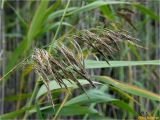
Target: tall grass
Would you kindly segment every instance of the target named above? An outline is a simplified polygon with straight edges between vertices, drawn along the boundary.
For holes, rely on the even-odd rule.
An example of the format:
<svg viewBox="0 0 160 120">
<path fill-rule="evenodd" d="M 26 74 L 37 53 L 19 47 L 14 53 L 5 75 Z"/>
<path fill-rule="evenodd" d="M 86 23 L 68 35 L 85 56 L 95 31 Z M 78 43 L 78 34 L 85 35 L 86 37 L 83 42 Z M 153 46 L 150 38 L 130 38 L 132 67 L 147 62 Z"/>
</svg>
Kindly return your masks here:
<svg viewBox="0 0 160 120">
<path fill-rule="evenodd" d="M 158 67 L 160 63 L 156 50 L 158 49 L 157 39 L 158 33 L 153 29 L 158 29 L 156 25 L 159 24 L 159 17 L 154 9 L 160 4 L 158 1 L 142 3 L 144 2 L 108 1 L 87 1 L 75 0 L 61 1 L 63 0 L 51 1 L 42 0 L 40 1 L 24 1 L 22 2 L 2 1 L 1 5 L 4 10 L 4 20 L 1 13 L 1 20 L 5 21 L 5 47 L 6 54 L 2 54 L 7 58 L 7 62 L 4 58 L 0 59 L 1 70 L 5 68 L 5 72 L 0 79 L 1 85 L 5 93 L 1 98 L 1 104 L 4 103 L 4 107 L 1 112 L 0 119 L 76 119 L 136 119 L 140 116 L 154 116 L 158 117 L 160 113 L 159 106 L 160 99 L 159 92 L 159 80 Z M 3 65 L 4 61 L 6 61 L 7 65 Z"/>
</svg>

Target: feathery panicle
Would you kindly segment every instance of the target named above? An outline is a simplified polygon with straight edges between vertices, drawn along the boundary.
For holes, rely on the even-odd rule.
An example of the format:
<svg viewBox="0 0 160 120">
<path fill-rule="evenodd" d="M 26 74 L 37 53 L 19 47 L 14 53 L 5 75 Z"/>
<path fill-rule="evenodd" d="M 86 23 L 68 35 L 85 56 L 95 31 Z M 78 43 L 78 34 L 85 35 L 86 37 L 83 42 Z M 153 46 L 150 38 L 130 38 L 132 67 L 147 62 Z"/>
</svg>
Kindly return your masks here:
<svg viewBox="0 0 160 120">
<path fill-rule="evenodd" d="M 108 64 L 109 64 L 108 60 L 108 56 L 113 56 L 113 53 L 120 51 L 119 45 L 119 42 L 122 42 L 126 40 L 134 42 L 135 42 L 139 40 L 135 38 L 125 34 L 121 32 L 115 31 L 117 32 L 108 29 L 104 29 L 94 28 L 96 29 L 85 30 L 81 31 L 80 34 L 72 36 L 70 40 L 70 44 L 72 44 L 75 50 L 71 50 L 70 48 L 59 42 L 57 43 L 55 48 L 54 50 L 55 54 L 52 54 L 47 51 L 43 49 L 38 49 L 36 48 L 33 53 L 32 58 L 34 62 L 33 66 L 34 66 L 35 70 L 39 73 L 43 80 L 44 84 L 45 84 L 48 91 L 48 98 L 51 102 L 53 106 L 54 106 L 50 89 L 49 88 L 49 84 L 50 80 L 55 80 L 60 86 L 61 87 L 65 86 L 64 87 L 69 90 L 67 86 L 64 82 L 63 80 L 66 79 L 71 83 L 76 83 L 79 88 L 80 88 L 86 93 L 84 88 L 77 79 L 77 76 L 80 76 L 85 79 L 94 87 L 96 87 L 95 86 L 89 76 L 85 68 L 84 61 L 83 53 L 81 47 L 79 46 L 83 44 L 87 46 L 87 48 L 91 48 L 92 50 L 97 52 L 103 56 Z M 74 52 L 76 51 L 77 53 Z"/>
</svg>

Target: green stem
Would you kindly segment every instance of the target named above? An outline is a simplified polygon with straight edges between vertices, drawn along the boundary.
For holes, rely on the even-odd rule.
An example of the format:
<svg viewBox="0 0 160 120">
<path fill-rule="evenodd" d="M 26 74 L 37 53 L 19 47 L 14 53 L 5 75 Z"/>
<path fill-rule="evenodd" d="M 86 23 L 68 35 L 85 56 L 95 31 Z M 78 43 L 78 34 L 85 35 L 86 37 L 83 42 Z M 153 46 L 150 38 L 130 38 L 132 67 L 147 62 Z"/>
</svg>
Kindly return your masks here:
<svg viewBox="0 0 160 120">
<path fill-rule="evenodd" d="M 30 100 L 26 106 L 26 107 L 30 107 L 32 104 L 32 103 L 36 96 L 39 88 L 39 81 L 37 80 L 33 93 Z M 26 111 L 24 116 L 23 119 L 24 120 L 26 120 L 29 114 L 29 113 L 30 112 Z"/>
<path fill-rule="evenodd" d="M 68 0 L 68 1 L 63 14 L 61 18 L 60 23 L 57 29 L 53 39 L 52 38 L 51 44 L 49 48 L 49 52 L 51 52 L 52 46 L 54 43 L 56 39 L 61 26 L 65 15 L 68 7 L 70 3 L 71 0 Z"/>
<path fill-rule="evenodd" d="M 4 75 L 2 76 L 4 77 L 0 78 L 0 84 L 4 78 L 5 78 L 18 67 L 24 63 L 29 57 L 28 57 L 26 58 L 21 61 L 11 69 Z"/>
<path fill-rule="evenodd" d="M 67 92 L 65 97 L 59 108 L 56 113 L 53 119 L 53 120 L 57 120 L 57 118 L 60 112 L 67 100 L 70 94 L 71 93 Z"/>
<path fill-rule="evenodd" d="M 1 3 L 1 9 L 3 9 L 5 0 L 2 0 Z"/>
</svg>

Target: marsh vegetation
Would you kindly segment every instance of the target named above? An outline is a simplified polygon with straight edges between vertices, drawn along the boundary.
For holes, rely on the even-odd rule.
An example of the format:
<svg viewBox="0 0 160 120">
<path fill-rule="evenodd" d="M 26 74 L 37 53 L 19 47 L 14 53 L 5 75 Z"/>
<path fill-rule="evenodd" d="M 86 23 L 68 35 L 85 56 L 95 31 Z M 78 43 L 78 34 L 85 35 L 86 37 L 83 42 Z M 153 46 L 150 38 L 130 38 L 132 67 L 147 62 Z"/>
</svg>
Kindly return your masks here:
<svg viewBox="0 0 160 120">
<path fill-rule="evenodd" d="M 160 116 L 160 81 L 159 70 L 160 60 L 159 45 L 160 41 L 159 32 L 160 24 L 159 1 L 145 1 L 119 0 L 120 1 L 109 0 L 34 0 L 11 1 L 5 0 L 1 0 L 0 23 L 0 88 L 1 92 L 0 97 L 0 119 L 21 119 L 25 120 L 30 119 L 67 119 L 65 120 L 81 119 L 85 120 L 90 119 L 100 120 L 105 119 L 136 119 L 140 116 Z"/>
</svg>

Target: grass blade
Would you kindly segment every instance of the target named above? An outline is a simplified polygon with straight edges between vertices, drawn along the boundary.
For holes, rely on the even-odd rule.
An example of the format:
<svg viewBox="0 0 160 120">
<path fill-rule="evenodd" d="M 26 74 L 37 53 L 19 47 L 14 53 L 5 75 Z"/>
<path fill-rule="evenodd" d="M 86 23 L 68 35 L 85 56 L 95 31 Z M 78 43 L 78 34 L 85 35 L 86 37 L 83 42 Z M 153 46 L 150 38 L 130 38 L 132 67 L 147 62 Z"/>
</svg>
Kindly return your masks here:
<svg viewBox="0 0 160 120">
<path fill-rule="evenodd" d="M 106 61 L 101 61 L 89 60 L 85 60 L 85 67 L 88 69 L 101 68 L 116 67 L 123 67 L 132 66 L 136 66 L 151 65 L 160 65 L 160 60 L 156 60 L 142 61 L 109 61 L 110 65 L 107 64 Z"/>
<path fill-rule="evenodd" d="M 156 15 L 151 9 L 144 7 L 144 5 L 140 4 L 135 4 L 133 5 L 143 13 L 147 15 L 153 19 L 158 20 L 160 20 L 160 16 Z"/>
<path fill-rule="evenodd" d="M 116 80 L 110 77 L 104 76 L 96 76 L 92 77 L 94 78 L 98 81 L 99 81 L 108 85 L 108 84 L 113 86 L 121 90 L 131 94 L 134 95 L 143 97 L 147 98 L 151 100 L 160 101 L 160 95 L 156 94 L 146 90 L 139 88 L 138 87 L 123 83 L 122 82 L 118 82 L 118 80 Z"/>
<path fill-rule="evenodd" d="M 36 97 L 37 99 L 44 94 L 47 93 L 47 89 L 46 89 L 45 85 L 42 85 L 39 90 Z M 50 81 L 50 87 L 49 85 L 51 91 L 52 90 L 53 90 L 61 88 L 58 83 L 54 80 L 52 81 Z M 71 84 L 68 80 L 63 79 L 65 80 L 63 80 L 64 82 L 67 86 L 68 87 L 73 88 L 77 88 L 79 87 L 75 84 Z M 90 84 L 87 80 L 83 79 L 79 79 L 79 81 L 81 85 L 85 85 Z M 65 88 L 65 86 L 61 86 L 64 88 Z M 97 83 L 99 82 L 94 82 Z"/>
<path fill-rule="evenodd" d="M 42 117 L 42 113 L 38 104 L 38 100 L 36 103 L 36 109 L 38 116 L 40 120 L 44 120 L 43 115 Z"/>
<path fill-rule="evenodd" d="M 41 26 L 43 22 L 46 11 L 49 1 L 47 0 L 43 1 L 45 0 L 41 0 L 40 4 L 37 10 L 38 11 L 36 11 L 30 26 L 27 36 L 28 42 L 32 41 L 35 36 L 37 32 Z"/>
<path fill-rule="evenodd" d="M 74 105 L 76 104 L 80 105 L 80 104 L 95 103 L 103 103 L 101 102 L 106 103 L 112 103 L 117 106 L 123 109 L 124 110 L 126 110 L 134 114 L 136 114 L 136 113 L 132 108 L 122 101 L 119 100 L 114 98 L 111 96 L 99 90 L 95 90 L 91 89 L 93 90 L 89 90 L 87 93 L 89 97 L 89 100 L 88 97 L 87 98 L 86 94 L 83 94 L 71 99 L 72 100 L 70 100 L 65 104 L 66 106 L 70 105 Z"/>
<path fill-rule="evenodd" d="M 131 4 L 128 2 L 114 1 L 106 1 L 108 2 L 100 1 L 96 1 L 94 2 L 93 2 L 89 4 L 88 4 L 85 6 L 80 7 L 79 9 L 74 9 L 76 10 L 72 11 L 66 15 L 78 14 L 79 13 L 88 11 L 102 6 L 110 4 Z"/>
</svg>

